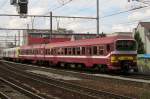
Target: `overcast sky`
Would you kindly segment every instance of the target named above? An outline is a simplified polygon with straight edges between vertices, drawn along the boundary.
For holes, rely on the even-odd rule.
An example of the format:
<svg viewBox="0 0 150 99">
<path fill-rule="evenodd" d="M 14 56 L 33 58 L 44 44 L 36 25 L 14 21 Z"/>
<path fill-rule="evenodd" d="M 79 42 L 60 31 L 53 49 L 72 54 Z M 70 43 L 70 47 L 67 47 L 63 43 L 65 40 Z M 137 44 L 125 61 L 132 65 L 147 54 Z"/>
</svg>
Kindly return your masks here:
<svg viewBox="0 0 150 99">
<path fill-rule="evenodd" d="M 100 2 L 100 32 L 110 33 L 115 32 L 125 32 L 132 31 L 137 25 L 138 21 L 134 20 L 148 21 L 150 16 L 150 11 L 149 7 L 129 12 L 109 17 L 101 18 L 102 17 L 111 14 L 116 13 L 121 11 L 125 11 L 138 6 L 144 6 L 144 4 L 135 1 L 133 2 L 128 3 L 127 0 L 99 0 Z M 81 16 L 96 17 L 96 0 L 74 0 L 68 4 L 58 9 L 54 10 L 56 8 L 62 5 L 64 1 L 65 3 L 69 0 L 29 0 L 29 14 L 44 15 L 48 15 L 50 11 L 53 11 L 53 15 L 77 16 Z M 96 33 L 96 21 L 94 20 L 88 20 L 68 19 L 57 19 L 53 19 L 54 24 L 53 28 L 56 29 L 57 24 L 55 23 L 59 22 L 59 27 L 64 28 L 71 29 L 78 33 L 85 32 L 86 32 Z M 30 24 L 30 29 L 31 27 L 31 18 L 23 19 L 18 18 L 14 17 L 1 17 L 0 20 L 0 27 L 7 28 L 27 28 L 27 24 Z M 0 14 L 17 14 L 16 9 L 14 6 L 10 5 L 10 0 L 0 0 Z M 49 19 L 43 18 L 35 18 L 34 23 L 34 28 L 47 29 L 49 28 Z M 3 32 L 8 33 L 8 31 L 1 31 Z"/>
</svg>

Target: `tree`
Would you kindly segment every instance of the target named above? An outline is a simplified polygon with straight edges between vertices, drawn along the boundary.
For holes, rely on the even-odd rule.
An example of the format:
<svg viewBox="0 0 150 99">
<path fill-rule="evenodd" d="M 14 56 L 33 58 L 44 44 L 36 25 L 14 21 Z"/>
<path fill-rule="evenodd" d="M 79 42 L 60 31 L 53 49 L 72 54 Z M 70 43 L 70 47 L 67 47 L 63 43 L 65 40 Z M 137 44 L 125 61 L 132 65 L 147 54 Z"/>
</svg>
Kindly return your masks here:
<svg viewBox="0 0 150 99">
<path fill-rule="evenodd" d="M 138 54 L 144 54 L 145 53 L 144 44 L 142 41 L 141 37 L 140 36 L 139 32 L 136 32 L 134 35 L 134 37 L 137 42 L 138 51 L 137 49 Z"/>
</svg>

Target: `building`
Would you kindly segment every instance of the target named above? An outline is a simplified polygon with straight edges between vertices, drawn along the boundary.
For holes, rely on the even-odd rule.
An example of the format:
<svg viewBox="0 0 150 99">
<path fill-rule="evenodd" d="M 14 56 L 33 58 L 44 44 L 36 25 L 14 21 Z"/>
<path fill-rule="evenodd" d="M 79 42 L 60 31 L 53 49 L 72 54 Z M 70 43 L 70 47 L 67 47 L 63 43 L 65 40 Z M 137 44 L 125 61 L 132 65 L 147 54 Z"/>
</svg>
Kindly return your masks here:
<svg viewBox="0 0 150 99">
<path fill-rule="evenodd" d="M 134 33 L 139 32 L 141 38 L 143 43 L 144 43 L 144 47 L 145 47 L 146 54 L 150 54 L 150 22 L 139 22 L 138 26 L 134 29 Z"/>
<path fill-rule="evenodd" d="M 124 36 L 133 37 L 133 33 L 131 32 L 116 32 L 114 33 L 106 35 L 108 36 L 112 36 L 117 35 Z"/>
<path fill-rule="evenodd" d="M 97 34 L 81 33 L 75 33 L 71 30 L 61 29 L 63 28 L 57 30 L 53 30 L 52 36 L 51 34 L 50 36 L 50 31 L 48 30 L 38 30 L 32 29 L 24 30 L 23 33 L 23 45 L 26 45 L 39 44 L 54 42 L 61 42 L 71 40 L 85 39 L 90 38 L 94 38 L 98 35 Z"/>
</svg>

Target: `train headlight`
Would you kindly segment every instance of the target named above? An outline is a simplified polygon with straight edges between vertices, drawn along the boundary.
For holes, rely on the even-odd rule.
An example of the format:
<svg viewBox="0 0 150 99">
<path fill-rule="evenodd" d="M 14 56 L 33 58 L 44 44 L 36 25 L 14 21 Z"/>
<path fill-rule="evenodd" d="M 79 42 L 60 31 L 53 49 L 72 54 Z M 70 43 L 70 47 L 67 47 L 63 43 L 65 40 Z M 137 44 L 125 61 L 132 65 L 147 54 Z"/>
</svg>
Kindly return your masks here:
<svg viewBox="0 0 150 99">
<path fill-rule="evenodd" d="M 116 56 L 111 56 L 111 61 L 112 63 L 117 62 L 118 62 L 118 60 Z"/>
</svg>

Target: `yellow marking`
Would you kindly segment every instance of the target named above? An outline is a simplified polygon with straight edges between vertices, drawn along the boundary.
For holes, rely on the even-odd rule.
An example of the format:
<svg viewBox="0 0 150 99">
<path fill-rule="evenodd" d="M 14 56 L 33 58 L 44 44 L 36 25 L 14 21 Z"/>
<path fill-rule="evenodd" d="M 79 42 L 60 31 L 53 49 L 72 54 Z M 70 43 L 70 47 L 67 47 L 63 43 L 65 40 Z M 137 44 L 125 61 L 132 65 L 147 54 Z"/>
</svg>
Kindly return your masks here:
<svg viewBox="0 0 150 99">
<path fill-rule="evenodd" d="M 20 47 L 17 47 L 16 50 L 16 56 L 18 59 L 19 55 L 19 51 Z"/>
<path fill-rule="evenodd" d="M 134 57 L 130 56 L 122 56 L 118 57 L 118 60 L 134 60 Z"/>
</svg>

